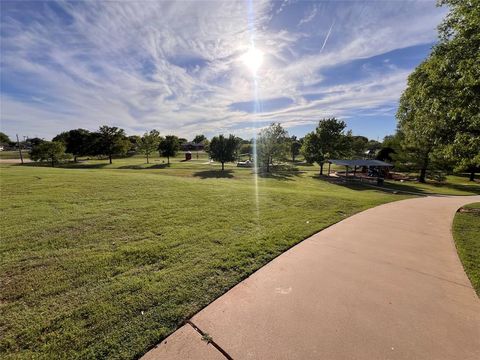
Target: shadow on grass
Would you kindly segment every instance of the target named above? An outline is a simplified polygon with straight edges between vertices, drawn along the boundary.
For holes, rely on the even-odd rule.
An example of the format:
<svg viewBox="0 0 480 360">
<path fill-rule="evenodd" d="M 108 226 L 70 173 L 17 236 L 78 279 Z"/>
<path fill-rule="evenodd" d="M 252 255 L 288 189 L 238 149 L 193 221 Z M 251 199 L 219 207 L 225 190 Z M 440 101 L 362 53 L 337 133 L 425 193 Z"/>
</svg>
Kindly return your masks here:
<svg viewBox="0 0 480 360">
<path fill-rule="evenodd" d="M 127 165 L 119 167 L 117 168 L 120 169 L 126 169 L 141 170 L 160 169 L 169 168 L 170 166 L 169 164 L 163 163 L 161 164 L 156 164 L 148 166 L 138 165 Z"/>
<path fill-rule="evenodd" d="M 264 172 L 258 173 L 258 177 L 264 179 L 272 179 L 282 181 L 290 181 L 299 176 L 300 176 L 300 172 L 298 171 L 287 171 L 289 172 L 283 171 L 274 171 L 272 172 Z"/>
<path fill-rule="evenodd" d="M 198 177 L 202 179 L 215 178 L 232 178 L 234 177 L 233 172 L 232 170 L 223 170 L 225 171 L 217 170 L 207 170 L 205 171 L 198 171 L 194 173 L 193 174 L 194 177 Z"/>
<path fill-rule="evenodd" d="M 78 169 L 97 169 L 102 168 L 108 165 L 108 163 L 89 164 L 75 163 L 71 163 L 56 164 L 53 168 L 57 168 Z M 43 167 L 52 168 L 51 163 L 45 162 L 30 162 L 28 163 L 20 164 L 15 164 L 13 165 L 17 166 Z"/>
<path fill-rule="evenodd" d="M 350 180 L 346 183 L 344 179 L 334 178 L 330 178 L 326 176 L 320 176 L 318 175 L 313 177 L 314 179 L 326 181 L 330 183 L 358 191 L 371 190 L 377 190 L 392 193 L 398 192 L 401 193 L 409 193 L 421 195 L 450 195 L 443 192 L 442 189 L 454 190 L 464 192 L 469 192 L 475 194 L 480 194 L 480 185 L 442 183 L 426 183 L 434 188 L 428 189 L 419 187 L 414 184 L 396 182 L 386 181 L 383 186 L 379 186 L 375 183 L 364 183 Z M 468 193 L 463 195 L 469 195 Z"/>
<path fill-rule="evenodd" d="M 475 194 L 480 195 L 480 185 L 478 184 L 471 184 L 473 185 L 467 184 L 462 184 L 442 183 L 438 184 L 432 183 L 428 183 L 428 185 L 430 185 L 436 188 L 446 188 L 459 191 L 470 192 Z"/>
</svg>

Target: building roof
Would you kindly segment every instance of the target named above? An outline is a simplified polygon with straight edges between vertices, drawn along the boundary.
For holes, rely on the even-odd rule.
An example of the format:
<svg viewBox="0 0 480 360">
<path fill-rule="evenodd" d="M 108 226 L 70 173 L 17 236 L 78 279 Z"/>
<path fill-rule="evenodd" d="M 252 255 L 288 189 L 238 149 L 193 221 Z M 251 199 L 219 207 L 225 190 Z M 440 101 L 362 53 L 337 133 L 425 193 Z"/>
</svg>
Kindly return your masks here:
<svg viewBox="0 0 480 360">
<path fill-rule="evenodd" d="M 365 166 L 384 167 L 393 167 L 393 165 L 379 160 L 373 160 L 369 159 L 365 160 L 361 159 L 362 160 L 341 160 L 331 159 L 326 162 L 328 162 L 332 164 L 343 166 L 356 167 L 354 166 L 361 167 Z"/>
</svg>

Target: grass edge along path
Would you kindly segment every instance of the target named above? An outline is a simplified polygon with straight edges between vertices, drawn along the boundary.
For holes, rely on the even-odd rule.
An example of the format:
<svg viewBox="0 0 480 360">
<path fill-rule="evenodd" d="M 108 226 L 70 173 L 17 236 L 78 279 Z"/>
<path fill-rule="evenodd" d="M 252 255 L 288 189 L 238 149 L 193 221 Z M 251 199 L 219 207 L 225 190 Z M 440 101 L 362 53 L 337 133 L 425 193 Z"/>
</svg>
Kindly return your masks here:
<svg viewBox="0 0 480 360">
<path fill-rule="evenodd" d="M 464 206 L 456 213 L 453 224 L 452 230 L 458 255 L 465 271 L 470 281 L 478 296 L 480 297 L 480 202 L 477 202 Z"/>
</svg>

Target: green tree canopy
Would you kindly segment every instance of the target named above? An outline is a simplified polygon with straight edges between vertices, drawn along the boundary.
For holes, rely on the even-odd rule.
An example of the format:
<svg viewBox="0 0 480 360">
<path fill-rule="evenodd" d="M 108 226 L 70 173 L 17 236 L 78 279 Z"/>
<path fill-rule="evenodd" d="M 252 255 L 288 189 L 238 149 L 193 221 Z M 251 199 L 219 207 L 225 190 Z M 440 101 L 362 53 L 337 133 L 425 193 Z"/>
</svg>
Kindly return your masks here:
<svg viewBox="0 0 480 360">
<path fill-rule="evenodd" d="M 335 118 L 329 118 L 320 120 L 315 132 L 311 132 L 305 136 L 301 150 L 307 162 L 311 163 L 316 162 L 320 167 L 320 175 L 323 175 L 323 168 L 324 164 L 329 158 L 333 158 L 345 156 L 349 154 L 351 141 L 345 132 L 346 123 Z"/>
<path fill-rule="evenodd" d="M 209 154 L 212 159 L 221 163 L 222 167 L 221 171 L 224 171 L 224 166 L 225 162 L 231 162 L 235 160 L 235 155 L 237 147 L 237 139 L 234 135 L 230 135 L 227 139 L 222 133 L 221 135 L 213 137 L 210 143 L 208 151 Z"/>
<path fill-rule="evenodd" d="M 256 148 L 257 146 L 257 160 L 259 164 L 269 172 L 270 166 L 275 161 L 279 161 L 284 160 L 289 152 L 289 139 L 288 132 L 278 123 L 273 123 L 269 126 L 261 130 L 257 139 Z"/>
<path fill-rule="evenodd" d="M 428 58 L 410 75 L 407 88 L 401 98 L 397 116 L 399 123 L 398 127 L 403 136 L 402 148 L 406 154 L 410 154 L 410 160 L 420 168 L 420 181 L 424 183 L 428 165 L 438 158 L 446 165 L 449 161 L 454 161 L 458 168 L 469 169 L 472 178 L 480 165 L 477 160 L 480 149 L 474 147 L 480 136 L 480 48 L 480 1 L 441 0 L 438 4 L 450 6 L 450 12 L 439 27 L 440 40 Z"/>
<path fill-rule="evenodd" d="M 179 149 L 180 146 L 178 137 L 173 135 L 168 135 L 163 139 L 161 139 L 158 149 L 160 153 L 161 156 L 166 157 L 167 157 L 167 161 L 169 165 L 170 164 L 169 159 L 171 158 L 169 157 L 174 157 Z"/>
<path fill-rule="evenodd" d="M 0 133 L 0 144 L 8 145 L 11 142 L 9 138 L 5 133 L 1 132 Z"/>
<path fill-rule="evenodd" d="M 30 153 L 30 156 L 33 161 L 49 161 L 53 168 L 56 163 L 62 160 L 68 158 L 68 156 L 65 152 L 66 147 L 65 147 L 64 143 L 57 141 L 43 141 L 37 145 L 33 146 Z"/>
<path fill-rule="evenodd" d="M 116 127 L 111 127 L 104 125 L 99 128 L 98 135 L 98 147 L 97 149 L 100 154 L 103 154 L 108 156 L 110 164 L 112 164 L 112 157 L 115 155 L 123 155 L 127 153 L 131 146 L 130 141 L 126 138 L 125 131 Z"/>
<path fill-rule="evenodd" d="M 290 139 L 290 154 L 292 158 L 292 162 L 295 162 L 295 158 L 300 154 L 300 150 L 302 146 L 302 143 L 298 140 L 296 136 L 292 136 Z"/>
<path fill-rule="evenodd" d="M 146 156 L 147 164 L 149 164 L 149 156 L 156 151 L 157 151 L 161 141 L 160 133 L 156 130 L 151 130 L 149 133 L 147 132 L 139 139 L 138 144 L 138 151 Z"/>
<path fill-rule="evenodd" d="M 200 135 L 196 135 L 193 140 L 193 143 L 199 144 L 206 141 L 208 139 L 202 134 L 198 134 Z"/>
<path fill-rule="evenodd" d="M 82 156 L 89 155 L 91 149 L 89 139 L 90 135 L 90 131 L 83 129 L 74 129 L 62 133 L 54 137 L 51 141 L 58 141 L 63 142 L 66 147 L 66 152 L 72 154 L 76 163 L 77 161 L 77 157 Z"/>
</svg>

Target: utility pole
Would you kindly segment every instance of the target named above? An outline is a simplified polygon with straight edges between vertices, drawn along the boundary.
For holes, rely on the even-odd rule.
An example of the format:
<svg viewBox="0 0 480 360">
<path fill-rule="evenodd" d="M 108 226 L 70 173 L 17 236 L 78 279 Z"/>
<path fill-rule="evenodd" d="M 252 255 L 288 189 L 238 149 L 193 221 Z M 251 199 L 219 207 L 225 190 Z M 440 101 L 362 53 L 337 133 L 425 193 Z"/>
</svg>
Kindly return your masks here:
<svg viewBox="0 0 480 360">
<path fill-rule="evenodd" d="M 17 142 L 17 144 L 18 148 L 21 161 L 21 164 L 25 163 L 23 162 L 23 158 L 21 149 L 19 139 L 18 134 L 16 134 Z"/>
</svg>

